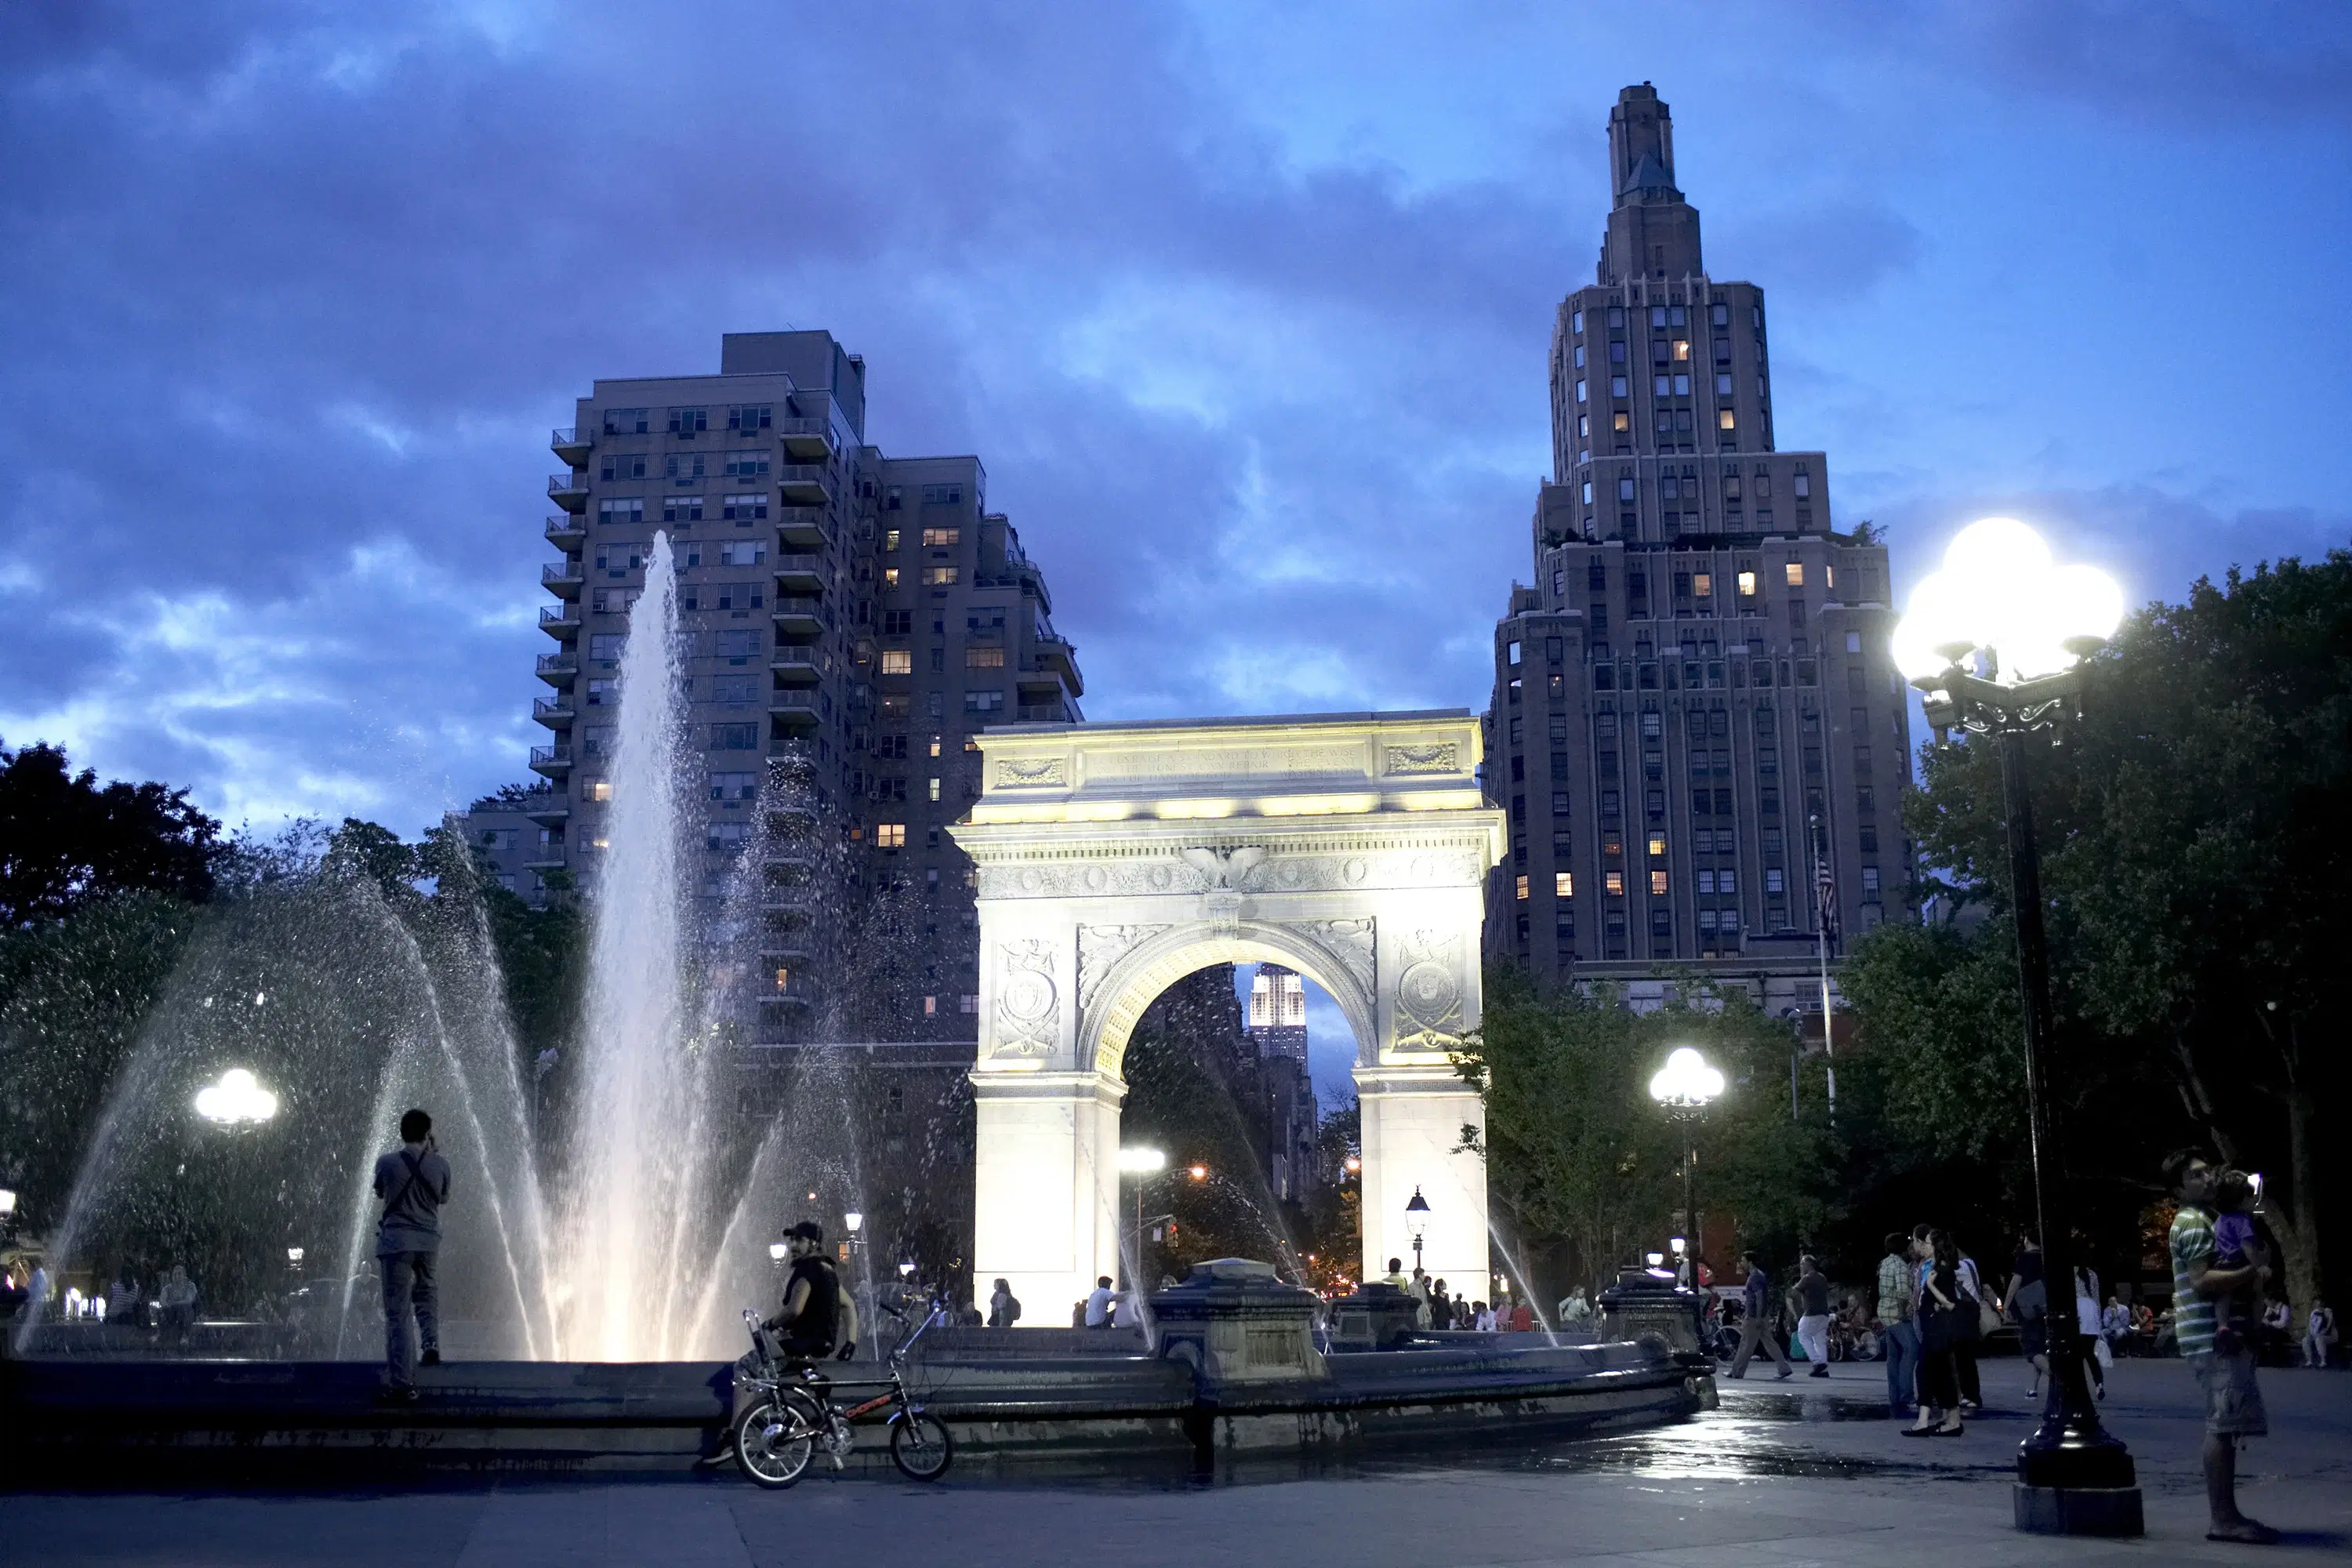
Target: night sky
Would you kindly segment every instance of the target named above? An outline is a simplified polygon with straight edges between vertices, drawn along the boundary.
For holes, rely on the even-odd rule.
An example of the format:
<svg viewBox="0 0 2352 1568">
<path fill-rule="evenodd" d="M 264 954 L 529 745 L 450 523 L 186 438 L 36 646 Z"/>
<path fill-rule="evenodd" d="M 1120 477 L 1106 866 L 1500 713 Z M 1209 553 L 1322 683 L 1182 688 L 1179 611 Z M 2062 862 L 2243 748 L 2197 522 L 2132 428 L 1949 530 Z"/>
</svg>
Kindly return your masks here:
<svg viewBox="0 0 2352 1568">
<path fill-rule="evenodd" d="M 2021 514 L 2146 597 L 2178 596 L 2200 572 L 2344 543 L 2352 287 L 2352 11 L 2328 5 L 991 6 L 16 5 L 0 14 L 0 444 L 7 471 L 0 593 L 0 739 L 58 741 L 106 774 L 169 779 L 233 825 L 357 813 L 408 833 L 524 770 L 535 653 L 547 435 L 596 376 L 713 372 L 722 331 L 824 326 L 869 362 L 870 437 L 893 455 L 972 451 L 1053 586 L 1097 718 L 1484 704 L 1490 626 L 1528 563 L 1528 516 L 1549 458 L 1545 356 L 1559 297 L 1591 276 L 1607 204 L 1603 124 L 1620 86 L 1649 79 L 1673 106 L 1681 185 L 1702 211 L 1710 272 L 1769 289 L 1780 446 L 1828 450 L 1842 527 L 1870 517 L 1891 530 L 1899 595 L 1958 524 L 1991 510 Z"/>
</svg>

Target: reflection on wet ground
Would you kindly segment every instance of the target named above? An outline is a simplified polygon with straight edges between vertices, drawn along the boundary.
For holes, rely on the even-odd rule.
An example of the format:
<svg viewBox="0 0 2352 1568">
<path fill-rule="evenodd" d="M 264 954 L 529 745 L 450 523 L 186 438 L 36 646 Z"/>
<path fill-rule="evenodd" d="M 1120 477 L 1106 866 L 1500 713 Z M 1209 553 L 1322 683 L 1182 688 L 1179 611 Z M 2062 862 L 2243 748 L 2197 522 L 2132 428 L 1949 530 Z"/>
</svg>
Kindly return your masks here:
<svg viewBox="0 0 2352 1568">
<path fill-rule="evenodd" d="M 1667 1424 L 1552 1438 L 1532 1445 L 1501 1436 L 1370 1447 L 1327 1455 L 1220 1456 L 1213 1467 L 1110 1465 L 958 1465 L 958 1479 L 986 1484 L 1151 1489 L 1257 1485 L 1474 1471 L 1543 1474 L 1638 1474 L 1651 1479 L 1723 1481 L 1771 1478 L 1977 1479 L 2012 1468 L 2015 1452 L 2005 1434 L 1977 1443 L 1899 1440 L 1884 1398 L 1869 1398 L 1865 1388 L 1850 1384 L 1840 1389 L 1724 1388 L 1721 1408 Z M 2021 1428 L 2025 1417 L 1990 1419 L 2000 1428 Z M 1853 1424 L 1874 1424 L 1879 1430 L 1857 1430 Z"/>
</svg>

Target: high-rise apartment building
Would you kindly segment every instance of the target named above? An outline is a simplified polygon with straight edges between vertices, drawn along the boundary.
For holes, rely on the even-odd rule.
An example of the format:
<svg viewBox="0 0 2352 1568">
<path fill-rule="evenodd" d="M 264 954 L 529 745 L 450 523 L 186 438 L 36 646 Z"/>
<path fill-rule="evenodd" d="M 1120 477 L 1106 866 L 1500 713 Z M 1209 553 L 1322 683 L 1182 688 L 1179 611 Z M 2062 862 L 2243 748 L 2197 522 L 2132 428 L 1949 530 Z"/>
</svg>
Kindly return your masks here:
<svg viewBox="0 0 2352 1568">
<path fill-rule="evenodd" d="M 536 870 L 563 868 L 584 889 L 596 881 L 622 646 L 656 531 L 672 540 L 687 657 L 689 731 L 702 813 L 695 886 L 715 917 L 747 855 L 761 859 L 756 1043 L 831 1040 L 971 1042 L 975 1037 L 977 936 L 969 862 L 942 830 L 981 792 L 975 731 L 994 722 L 1076 720 L 1083 686 L 1072 645 L 1052 627 L 1050 592 L 1005 516 L 987 510 L 984 468 L 973 456 L 889 458 L 866 441 L 866 365 L 825 331 L 725 334 L 718 375 L 598 380 L 551 446 L 566 468 L 551 478 L 546 537 L 563 555 L 541 574 L 556 601 L 540 617 L 557 647 L 537 660 L 551 695 L 534 705 L 551 739 L 530 762 L 555 788 L 523 806 L 546 837 Z"/>
<path fill-rule="evenodd" d="M 1533 521 L 1534 585 L 1515 587 L 1494 639 L 1495 691 L 1487 717 L 1487 788 L 1507 814 L 1511 843 L 1491 887 L 1486 942 L 1545 984 L 1570 976 L 1645 981 L 1669 963 L 1738 981 L 1772 1009 L 1820 1005 L 1811 979 L 1821 890 L 1838 931 L 1857 931 L 1907 912 L 1909 853 L 1896 807 L 1909 768 L 1906 692 L 1887 655 L 1891 597 L 1887 553 L 1865 524 L 1838 531 L 1825 454 L 1776 448 L 1764 290 L 1706 274 L 1697 213 L 1677 187 L 1668 108 L 1647 83 L 1623 89 L 1607 126 L 1614 198 L 1594 284 L 1570 292 L 1558 310 L 1550 364 L 1555 478 L 1540 487 Z"/>
<path fill-rule="evenodd" d="M 1262 1058 L 1283 1057 L 1305 1064 L 1307 1059 L 1307 1037 L 1303 978 L 1292 970 L 1271 963 L 1259 964 L 1252 980 L 1247 1013 L 1247 1031 Z"/>
</svg>

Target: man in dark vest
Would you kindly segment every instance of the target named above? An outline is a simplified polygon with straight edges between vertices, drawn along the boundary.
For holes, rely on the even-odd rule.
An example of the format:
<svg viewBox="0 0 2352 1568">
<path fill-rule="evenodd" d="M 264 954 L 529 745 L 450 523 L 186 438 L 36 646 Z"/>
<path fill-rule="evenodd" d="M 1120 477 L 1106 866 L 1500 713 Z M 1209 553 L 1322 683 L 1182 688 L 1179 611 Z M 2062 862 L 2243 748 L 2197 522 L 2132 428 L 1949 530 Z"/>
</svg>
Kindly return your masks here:
<svg viewBox="0 0 2352 1568">
<path fill-rule="evenodd" d="M 856 1351 L 856 1317 L 855 1304 L 841 1287 L 836 1270 L 823 1255 L 823 1227 L 812 1221 L 803 1221 L 785 1232 L 791 1265 L 779 1313 L 762 1326 L 778 1336 L 781 1350 L 789 1358 L 817 1361 L 837 1352 L 841 1360 L 849 1360 Z"/>
<path fill-rule="evenodd" d="M 401 1147 L 380 1156 L 373 1171 L 373 1192 L 385 1204 L 379 1224 L 376 1254 L 381 1273 L 386 1325 L 388 1384 L 380 1396 L 392 1403 L 410 1403 L 417 1397 L 413 1377 L 420 1343 L 423 1364 L 438 1364 L 436 1263 L 440 1238 L 439 1212 L 450 1194 L 451 1167 L 434 1147 L 431 1117 L 420 1108 L 405 1111 L 400 1124 Z M 413 1315 L 416 1339 L 410 1338 Z"/>
</svg>

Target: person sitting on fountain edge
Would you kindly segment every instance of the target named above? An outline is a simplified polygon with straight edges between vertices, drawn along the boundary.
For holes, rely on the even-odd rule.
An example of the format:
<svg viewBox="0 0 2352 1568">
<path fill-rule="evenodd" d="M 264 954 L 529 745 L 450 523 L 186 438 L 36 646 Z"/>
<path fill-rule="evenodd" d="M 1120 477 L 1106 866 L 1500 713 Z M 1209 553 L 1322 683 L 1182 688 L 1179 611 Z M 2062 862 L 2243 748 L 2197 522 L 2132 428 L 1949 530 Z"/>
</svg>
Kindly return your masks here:
<svg viewBox="0 0 2352 1568">
<path fill-rule="evenodd" d="M 781 1348 L 788 1358 L 814 1361 L 836 1353 L 843 1362 L 851 1359 L 856 1351 L 856 1310 L 831 1262 L 823 1256 L 823 1229 L 815 1221 L 803 1221 L 784 1233 L 792 1262 L 779 1313 L 762 1326 L 779 1336 Z"/>
<path fill-rule="evenodd" d="M 419 1108 L 404 1112 L 398 1129 L 403 1146 L 380 1156 L 373 1172 L 373 1191 L 385 1205 L 380 1220 L 376 1249 L 386 1326 L 388 1383 L 381 1396 L 393 1402 L 413 1402 L 417 1396 L 414 1384 L 415 1348 L 421 1344 L 423 1364 L 438 1364 L 436 1266 L 440 1237 L 438 1214 L 449 1196 L 452 1175 L 449 1163 L 434 1149 L 431 1116 Z M 416 1338 L 412 1343 L 409 1321 L 413 1313 Z"/>
</svg>

